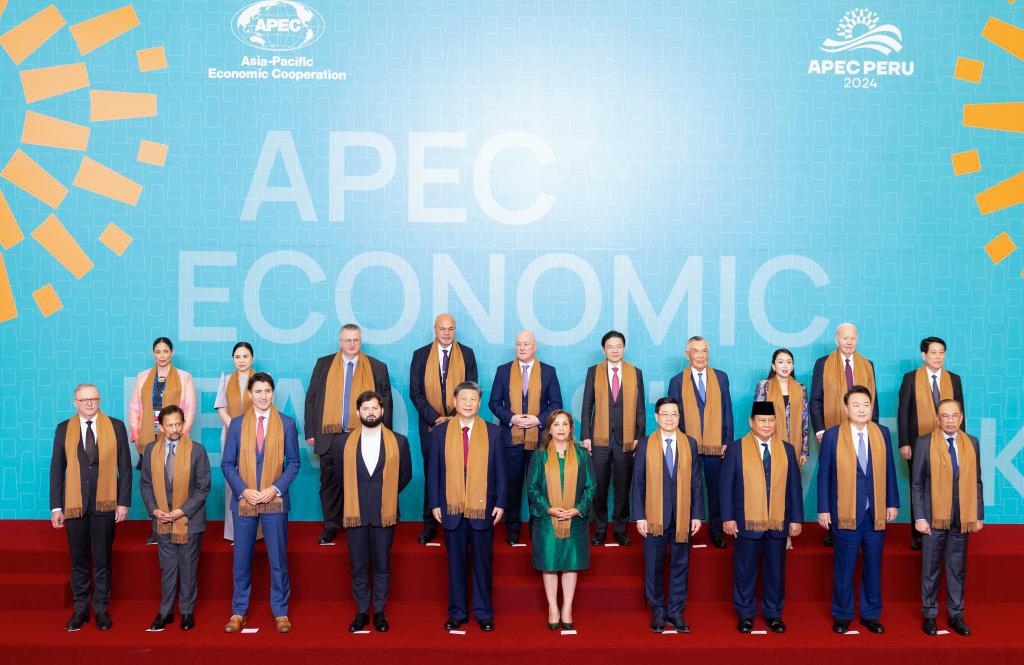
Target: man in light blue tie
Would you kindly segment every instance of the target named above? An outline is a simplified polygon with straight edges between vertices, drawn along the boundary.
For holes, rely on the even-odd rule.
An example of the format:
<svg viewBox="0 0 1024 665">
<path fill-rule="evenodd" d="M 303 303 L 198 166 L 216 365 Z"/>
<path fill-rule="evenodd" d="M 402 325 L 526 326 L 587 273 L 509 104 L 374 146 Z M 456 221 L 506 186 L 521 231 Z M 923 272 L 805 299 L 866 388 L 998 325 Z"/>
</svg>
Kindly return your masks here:
<svg viewBox="0 0 1024 665">
<path fill-rule="evenodd" d="M 879 620 L 882 608 L 881 587 L 881 570 L 885 525 L 898 517 L 899 497 L 889 429 L 872 422 L 872 395 L 865 386 L 855 385 L 843 396 L 848 421 L 825 430 L 822 438 L 818 471 L 818 524 L 825 529 L 834 528 L 834 569 L 832 611 L 834 633 L 846 633 L 854 614 L 854 595 L 853 584 L 858 553 L 862 560 L 860 600 L 860 623 L 871 633 L 881 633 L 885 631 Z"/>
</svg>

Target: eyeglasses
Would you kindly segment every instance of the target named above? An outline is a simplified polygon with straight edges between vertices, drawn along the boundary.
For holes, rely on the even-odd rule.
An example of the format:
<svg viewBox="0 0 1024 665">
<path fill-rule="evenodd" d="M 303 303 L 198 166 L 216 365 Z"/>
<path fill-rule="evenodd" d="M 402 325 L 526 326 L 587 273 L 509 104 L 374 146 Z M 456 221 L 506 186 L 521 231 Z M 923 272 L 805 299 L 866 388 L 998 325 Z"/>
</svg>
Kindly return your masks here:
<svg viewBox="0 0 1024 665">
<path fill-rule="evenodd" d="M 76 399 L 77 402 L 88 405 L 95 404 L 100 402 L 100 397 L 90 398 Z"/>
</svg>

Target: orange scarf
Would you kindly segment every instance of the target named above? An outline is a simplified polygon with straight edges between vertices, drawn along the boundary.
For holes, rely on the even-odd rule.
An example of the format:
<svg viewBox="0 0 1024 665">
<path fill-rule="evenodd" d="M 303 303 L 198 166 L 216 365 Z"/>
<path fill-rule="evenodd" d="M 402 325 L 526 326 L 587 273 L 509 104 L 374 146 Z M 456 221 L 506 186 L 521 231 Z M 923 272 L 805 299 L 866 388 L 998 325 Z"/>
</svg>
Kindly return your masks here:
<svg viewBox="0 0 1024 665">
<path fill-rule="evenodd" d="M 575 508 L 578 468 L 578 462 L 575 443 L 571 440 L 567 445 L 564 463 L 564 484 L 559 470 L 558 455 L 553 442 L 549 441 L 546 452 L 547 456 L 545 464 L 545 478 L 547 486 L 547 494 L 550 505 L 557 508 L 570 509 Z M 570 537 L 572 520 L 561 521 L 551 516 L 555 537 L 559 539 L 564 539 Z"/>
<path fill-rule="evenodd" d="M 375 385 L 368 357 L 360 351 L 354 370 L 349 394 L 345 395 L 345 373 L 343 356 L 340 351 L 335 354 L 327 375 L 321 427 L 322 432 L 331 434 L 342 433 L 346 424 L 342 422 L 344 413 L 343 406 L 346 400 L 349 404 L 349 419 L 358 422 L 356 400 L 359 395 L 366 391 L 375 390 Z"/>
<path fill-rule="evenodd" d="M 770 442 L 771 470 L 771 493 L 767 492 L 760 445 L 753 433 L 749 433 L 741 439 L 742 469 L 744 500 L 745 531 L 763 532 L 768 530 L 781 531 L 785 529 L 785 504 L 789 466 L 789 462 L 783 441 L 777 436 L 773 436 Z"/>
<path fill-rule="evenodd" d="M 931 529 L 948 530 L 951 526 L 953 470 L 945 433 L 937 428 L 932 432 L 930 446 L 931 498 L 932 516 Z M 956 443 L 959 472 L 958 488 L 959 494 L 960 529 L 963 534 L 977 531 L 977 460 L 974 447 L 967 435 L 958 430 L 956 437 Z"/>
<path fill-rule="evenodd" d="M 141 420 L 138 437 L 136 444 L 139 455 L 143 454 L 147 445 L 155 441 L 156 437 L 153 425 L 154 419 L 152 396 L 155 380 L 158 375 L 158 366 L 154 365 L 147 377 L 140 390 L 141 404 Z M 181 396 L 181 381 L 176 369 L 172 363 L 165 378 L 166 382 L 162 396 L 161 406 L 179 405 Z"/>
<path fill-rule="evenodd" d="M 489 452 L 489 445 L 486 422 L 477 416 L 471 428 L 469 445 L 468 466 L 464 458 L 461 421 L 457 418 L 449 419 L 445 442 L 446 495 L 447 511 L 450 516 L 460 514 L 470 519 L 486 519 Z"/>
<path fill-rule="evenodd" d="M 99 458 L 98 481 L 96 491 L 95 508 L 96 512 L 107 512 L 115 510 L 117 506 L 117 464 L 118 454 L 116 436 L 112 423 L 109 417 L 99 411 L 93 419 Z M 66 460 L 64 503 L 63 510 L 66 519 L 74 519 L 82 517 L 85 513 L 84 500 L 82 494 L 78 448 L 81 444 L 81 429 L 79 417 L 77 413 L 68 420 L 64 445 Z"/>
<path fill-rule="evenodd" d="M 535 358 L 532 367 L 529 371 L 527 403 L 527 413 L 536 416 L 540 416 L 541 373 L 541 362 Z M 512 413 L 518 415 L 522 415 L 522 364 L 518 359 L 512 362 L 510 369 L 509 402 Z M 512 439 L 513 445 L 525 445 L 526 450 L 535 450 L 539 439 L 540 427 L 525 429 L 526 428 L 512 427 Z"/>
<path fill-rule="evenodd" d="M 664 536 L 663 491 L 664 455 L 662 449 L 662 436 L 659 430 L 648 436 L 646 454 L 646 476 L 645 509 L 649 533 L 653 536 Z M 676 519 L 675 542 L 679 543 L 688 542 L 690 530 L 692 453 L 687 437 L 677 429 L 674 438 L 677 462 L 675 466 L 676 482 Z"/>
<path fill-rule="evenodd" d="M 234 418 L 243 414 L 251 405 L 248 390 L 242 390 L 239 385 L 237 372 L 232 372 L 228 380 L 225 392 L 226 403 L 226 409 L 230 418 Z M 255 372 L 251 367 L 248 371 L 247 375 L 250 379 Z"/>
<path fill-rule="evenodd" d="M 856 446 L 848 422 L 840 426 L 836 457 L 837 477 L 838 528 L 846 530 L 855 530 L 857 526 L 857 518 L 863 508 L 856 505 L 856 481 L 859 465 Z M 867 427 L 873 474 L 874 530 L 884 530 L 886 523 L 886 450 L 884 438 L 878 426 L 872 422 L 868 422 Z"/>
<path fill-rule="evenodd" d="M 381 430 L 381 447 L 385 458 L 383 474 L 380 526 L 388 527 L 397 523 L 398 501 L 398 482 L 400 455 L 397 439 L 392 431 L 382 425 Z M 357 428 L 346 437 L 343 454 L 344 464 L 343 487 L 343 524 L 345 528 L 362 526 L 362 520 L 358 495 L 357 453 L 361 435 L 361 428 Z M 371 474 L 375 469 L 368 469 Z"/>
<path fill-rule="evenodd" d="M 623 452 L 632 452 L 636 446 L 634 442 L 638 436 L 636 429 L 636 403 L 638 395 L 636 367 L 621 360 L 620 387 L 620 397 L 622 401 L 623 422 L 622 433 Z M 598 446 L 609 446 L 609 431 L 610 391 L 608 377 L 608 364 L 606 360 L 595 367 L 594 388 L 595 406 L 592 444 Z"/>
<path fill-rule="evenodd" d="M 696 440 L 699 454 L 718 456 L 722 455 L 722 446 L 731 442 L 722 442 L 722 402 L 720 389 L 715 372 L 710 366 L 706 366 L 704 372 L 707 377 L 705 388 L 706 397 L 703 418 L 703 427 L 695 388 L 692 377 L 691 367 L 687 366 L 683 371 L 682 382 L 682 396 L 685 433 Z"/>
<path fill-rule="evenodd" d="M 915 438 L 929 434 L 938 428 L 938 422 L 936 418 L 936 406 L 932 398 L 931 386 L 926 368 L 922 366 L 915 372 L 915 400 L 918 430 Z M 943 370 L 940 375 L 939 386 L 940 400 L 953 399 L 953 394 L 952 382 L 948 371 Z"/>
<path fill-rule="evenodd" d="M 460 346 L 457 342 L 453 343 L 449 357 L 448 373 L 445 385 L 443 403 L 442 398 L 438 344 L 435 340 L 431 345 L 424 373 L 424 386 L 427 403 L 441 416 L 451 416 L 454 412 L 454 388 L 465 380 L 465 365 Z M 447 410 L 443 407 L 447 404 Z"/>
<path fill-rule="evenodd" d="M 162 434 L 157 440 L 151 455 L 150 466 L 153 490 L 158 508 L 166 514 L 180 508 L 187 500 L 190 480 L 192 443 L 189 437 L 183 435 L 176 446 L 173 473 L 172 501 L 168 506 L 165 473 L 166 438 Z M 171 534 L 173 544 L 186 544 L 188 540 L 188 518 L 185 516 L 172 523 L 157 522 L 157 534 Z"/>
<path fill-rule="evenodd" d="M 256 477 L 257 457 L 257 445 L 256 438 L 257 418 L 253 407 L 246 412 L 242 423 L 240 448 L 238 462 L 240 475 L 247 489 L 261 490 L 270 487 L 283 471 L 284 459 L 284 439 L 283 422 L 276 406 L 270 405 L 268 420 L 265 424 L 264 457 L 261 476 L 258 483 Z M 269 503 L 252 505 L 242 497 L 239 502 L 239 516 L 253 517 L 261 513 L 279 513 L 284 512 L 283 498 L 279 495 Z"/>
<path fill-rule="evenodd" d="M 845 363 L 838 349 L 828 355 L 823 370 L 824 408 L 825 429 L 847 422 L 847 414 L 844 402 L 844 397 L 848 391 L 846 386 Z M 873 403 L 877 398 L 873 368 L 866 358 L 855 352 L 852 357 L 853 363 L 854 385 L 860 385 L 865 387 L 870 391 Z"/>
<path fill-rule="evenodd" d="M 792 443 L 796 447 L 803 447 L 805 424 L 803 420 L 804 401 L 805 397 L 802 389 L 795 380 L 789 381 L 790 393 L 790 416 L 787 422 L 785 401 L 777 377 L 773 376 L 768 382 L 767 401 L 773 402 L 776 419 L 776 434 L 785 441 Z"/>
</svg>

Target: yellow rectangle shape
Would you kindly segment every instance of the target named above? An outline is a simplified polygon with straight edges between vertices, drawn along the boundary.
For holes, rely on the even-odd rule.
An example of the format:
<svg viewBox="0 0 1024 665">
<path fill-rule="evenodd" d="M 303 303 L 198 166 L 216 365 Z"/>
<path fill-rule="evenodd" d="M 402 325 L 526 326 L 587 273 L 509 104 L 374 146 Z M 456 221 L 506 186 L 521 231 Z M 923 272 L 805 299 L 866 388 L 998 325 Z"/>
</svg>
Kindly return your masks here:
<svg viewBox="0 0 1024 665">
<path fill-rule="evenodd" d="M 978 83 L 981 81 L 984 67 L 984 62 L 967 58 L 958 57 L 955 67 L 954 74 L 954 78 L 969 82 Z"/>
<path fill-rule="evenodd" d="M 0 44 L 8 54 L 15 65 L 19 65 L 67 23 L 54 4 L 50 5 L 11 29 L 0 37 Z"/>
<path fill-rule="evenodd" d="M 136 118 L 153 117 L 157 115 L 157 95 L 146 93 L 137 93 L 91 90 L 90 95 L 91 112 L 90 120 L 94 122 Z"/>
<path fill-rule="evenodd" d="M 53 256 L 60 264 L 79 280 L 93 268 L 93 263 L 60 221 L 55 214 L 50 214 L 42 224 L 31 232 L 31 236 Z"/>
<path fill-rule="evenodd" d="M 980 159 L 979 153 L 977 149 L 953 154 L 952 159 L 954 174 L 958 176 L 977 172 L 981 170 Z"/>
<path fill-rule="evenodd" d="M 139 71 L 144 73 L 164 69 L 167 67 L 167 63 L 166 54 L 164 46 L 160 46 L 137 50 L 137 56 Z"/>
<path fill-rule="evenodd" d="M 963 126 L 1015 132 L 1024 132 L 1024 102 L 1006 102 L 1004 103 L 980 104 L 965 104 L 963 112 Z"/>
<path fill-rule="evenodd" d="M 137 161 L 155 166 L 164 167 L 166 160 L 169 147 L 165 144 L 153 142 L 146 140 L 141 140 L 139 146 L 137 157 Z"/>
<path fill-rule="evenodd" d="M 982 33 L 982 37 L 993 43 L 1018 58 L 1024 60 L 1024 30 L 1012 24 L 990 17 Z"/>
<path fill-rule="evenodd" d="M 132 241 L 132 237 L 121 229 L 115 223 L 110 223 L 99 237 L 100 242 L 106 246 L 117 255 L 121 257 Z"/>
<path fill-rule="evenodd" d="M 68 189 L 43 168 L 18 148 L 0 173 L 1 176 L 52 208 L 57 208 L 67 195 Z"/>
<path fill-rule="evenodd" d="M 135 207 L 141 194 L 142 185 L 103 165 L 88 157 L 83 157 L 80 167 L 73 182 L 74 186 L 121 202 Z"/>
<path fill-rule="evenodd" d="M 990 259 L 994 264 L 998 264 L 1017 249 L 1017 246 L 1006 232 L 1004 232 L 986 244 L 984 248 Z"/>
<path fill-rule="evenodd" d="M 138 17 L 132 5 L 126 5 L 120 8 L 76 24 L 71 26 L 70 30 L 81 54 L 85 55 L 122 35 L 140 24 Z"/>
<path fill-rule="evenodd" d="M 7 250 L 16 245 L 24 239 L 23 234 L 11 208 L 1 190 L 0 192 L 0 247 Z"/>
<path fill-rule="evenodd" d="M 34 291 L 32 295 L 37 305 L 44 317 L 48 317 L 64 308 L 63 304 L 51 283 L 48 283 Z"/>
<path fill-rule="evenodd" d="M 20 71 L 20 78 L 26 102 L 31 104 L 37 101 L 83 88 L 89 85 L 88 74 L 84 63 L 68 64 Z"/>
<path fill-rule="evenodd" d="M 3 255 L 4 254 L 0 253 L 0 323 L 16 318 L 18 314 L 13 292 L 10 283 Z"/>
<path fill-rule="evenodd" d="M 86 150 L 91 128 L 28 110 L 26 113 L 21 140 L 23 144 L 35 145 L 80 151 Z"/>
<path fill-rule="evenodd" d="M 1023 171 L 977 194 L 976 199 L 981 214 L 985 215 L 1017 205 L 1024 202 L 1024 171 Z"/>
</svg>

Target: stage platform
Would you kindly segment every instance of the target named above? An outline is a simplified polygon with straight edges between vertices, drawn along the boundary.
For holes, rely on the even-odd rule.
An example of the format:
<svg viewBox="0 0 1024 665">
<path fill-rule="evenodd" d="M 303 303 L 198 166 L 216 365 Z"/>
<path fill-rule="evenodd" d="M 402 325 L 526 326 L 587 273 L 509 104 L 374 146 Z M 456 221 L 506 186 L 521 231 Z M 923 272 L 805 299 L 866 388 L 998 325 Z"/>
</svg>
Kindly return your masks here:
<svg viewBox="0 0 1024 665">
<path fill-rule="evenodd" d="M 388 609 L 392 630 L 386 634 L 350 635 L 346 629 L 353 613 L 343 533 L 335 546 L 318 546 L 319 523 L 291 523 L 289 535 L 293 634 L 277 635 L 267 601 L 269 588 L 265 555 L 258 545 L 250 626 L 260 628 L 257 634 L 227 635 L 221 630 L 230 612 L 231 546 L 219 536 L 223 525 L 212 522 L 203 545 L 196 630 L 185 634 L 174 624 L 162 633 L 144 632 L 159 607 L 159 572 L 156 547 L 144 545 L 149 523 L 132 522 L 119 526 L 115 543 L 112 606 L 113 630 L 101 634 L 91 622 L 80 632 L 67 634 L 62 627 L 70 613 L 66 539 L 45 522 L 0 521 L 0 652 L 7 663 L 48 663 L 73 657 L 78 664 L 130 658 L 133 663 L 216 662 L 220 665 L 266 658 L 285 658 L 294 663 L 340 657 L 343 662 L 407 662 L 421 658 L 480 657 L 486 662 L 563 661 L 567 658 L 619 663 L 636 655 L 699 658 L 752 658 L 759 664 L 827 661 L 863 665 L 865 658 L 899 663 L 1024 663 L 1024 632 L 1018 626 L 1024 601 L 1024 525 L 991 525 L 972 537 L 969 558 L 966 618 L 974 633 L 969 639 L 952 634 L 929 638 L 920 631 L 919 553 L 909 550 L 909 526 L 895 524 L 888 529 L 883 573 L 886 635 L 833 635 L 830 629 L 831 551 L 821 545 L 821 529 L 809 523 L 787 560 L 786 634 L 744 635 L 737 633 L 731 601 L 731 546 L 723 551 L 708 547 L 705 532 L 697 537 L 691 560 L 690 598 L 685 617 L 694 630 L 690 635 L 651 634 L 641 586 L 642 554 L 638 535 L 631 547 L 592 548 L 591 570 L 581 575 L 575 606 L 576 636 L 547 631 L 544 595 L 538 574 L 531 568 L 529 547 L 508 547 L 499 527 L 495 544 L 495 632 L 486 635 L 471 621 L 464 635 L 449 635 L 441 628 L 446 615 L 446 571 L 444 547 L 425 547 L 415 542 L 420 524 L 400 524 L 393 552 L 393 584 Z M 944 608 L 939 617 L 939 629 L 945 628 Z M 754 630 L 765 629 L 759 617 Z"/>
</svg>

